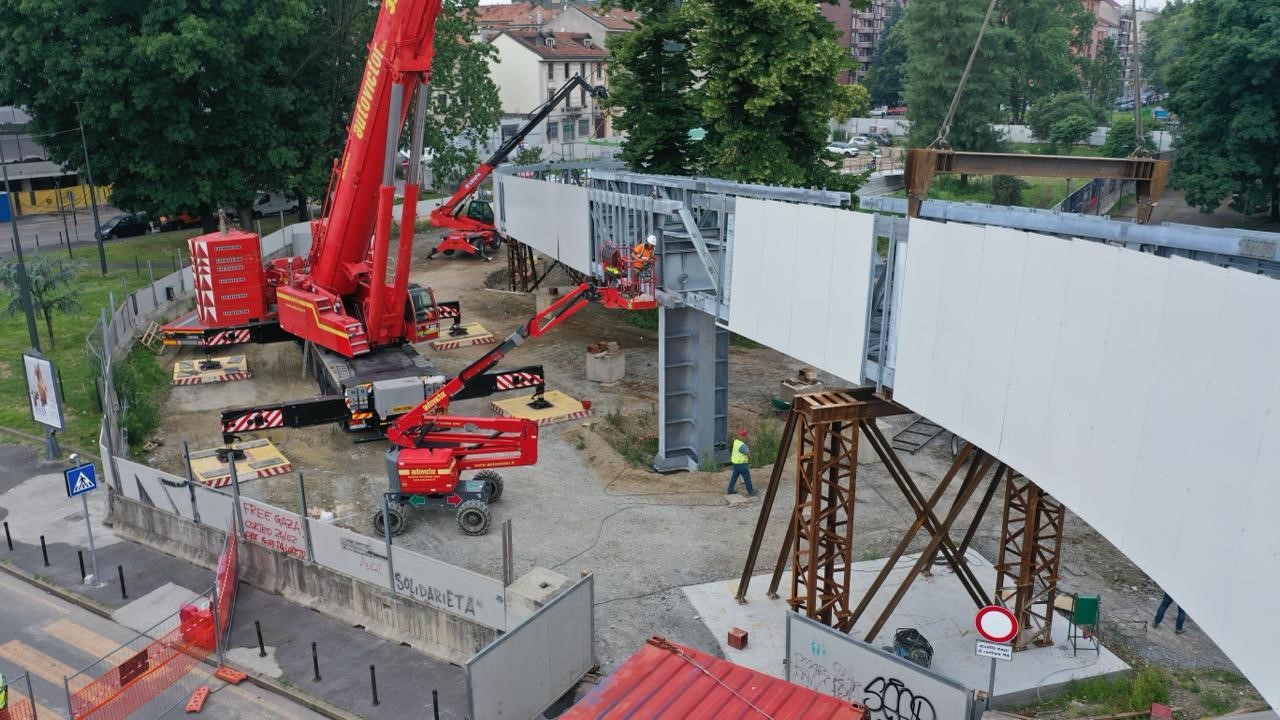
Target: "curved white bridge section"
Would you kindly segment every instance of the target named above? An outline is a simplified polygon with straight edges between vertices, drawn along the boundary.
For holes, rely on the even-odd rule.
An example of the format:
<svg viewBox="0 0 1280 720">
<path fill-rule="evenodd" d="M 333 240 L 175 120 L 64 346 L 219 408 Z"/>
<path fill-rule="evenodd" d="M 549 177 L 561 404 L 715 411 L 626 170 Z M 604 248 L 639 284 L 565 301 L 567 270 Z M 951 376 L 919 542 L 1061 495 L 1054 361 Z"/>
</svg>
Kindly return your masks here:
<svg viewBox="0 0 1280 720">
<path fill-rule="evenodd" d="M 884 316 L 875 299 L 891 307 L 884 350 L 895 400 L 977 444 L 1043 487 L 1115 545 L 1174 597 L 1274 706 L 1280 707 L 1280 624 L 1272 621 L 1280 586 L 1280 281 L 1202 262 L 1003 228 L 911 220 L 908 240 L 893 242 L 891 292 L 877 285 L 876 216 L 841 209 L 729 196 L 726 243 L 708 248 L 723 285 L 708 301 L 674 286 L 670 272 L 663 280 L 667 301 L 708 312 L 732 330 L 852 382 L 864 382 L 864 360 L 880 340 L 868 333 Z M 501 230 L 580 270 L 590 271 L 593 238 L 605 224 L 584 188 L 504 176 L 499 187 Z M 662 241 L 663 262 L 673 268 L 680 259 L 670 254 Z"/>
<path fill-rule="evenodd" d="M 902 285 L 894 398 L 975 443 L 1034 480 L 1113 543 L 1175 598 L 1274 705 L 1280 705 L 1280 625 L 1269 621 L 1280 589 L 1280 337 L 1274 328 L 1280 313 L 1280 281 L 1179 258 L 1167 259 L 1087 241 L 1072 241 L 1000 228 L 912 221 Z"/>
</svg>

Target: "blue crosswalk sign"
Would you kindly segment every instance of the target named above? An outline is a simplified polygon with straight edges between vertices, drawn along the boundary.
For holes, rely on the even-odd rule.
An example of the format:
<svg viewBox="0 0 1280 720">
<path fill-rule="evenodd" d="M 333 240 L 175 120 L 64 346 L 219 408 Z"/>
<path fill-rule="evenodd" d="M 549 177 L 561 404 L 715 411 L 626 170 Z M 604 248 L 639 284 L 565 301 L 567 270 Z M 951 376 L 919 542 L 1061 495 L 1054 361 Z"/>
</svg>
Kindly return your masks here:
<svg viewBox="0 0 1280 720">
<path fill-rule="evenodd" d="M 67 493 L 68 497 L 74 497 L 96 489 L 98 485 L 95 464 L 90 463 L 64 470 Z"/>
</svg>

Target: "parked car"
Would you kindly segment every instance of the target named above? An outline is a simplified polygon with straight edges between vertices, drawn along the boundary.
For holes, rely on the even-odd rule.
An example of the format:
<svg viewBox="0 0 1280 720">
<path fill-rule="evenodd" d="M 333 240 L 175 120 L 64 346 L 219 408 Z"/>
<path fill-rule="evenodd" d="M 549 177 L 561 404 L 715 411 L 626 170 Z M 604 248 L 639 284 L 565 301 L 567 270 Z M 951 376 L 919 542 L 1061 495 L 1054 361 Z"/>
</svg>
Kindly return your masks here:
<svg viewBox="0 0 1280 720">
<path fill-rule="evenodd" d="M 851 139 L 848 144 L 856 148 L 860 151 L 870 150 L 876 144 L 872 139 L 865 135 L 860 135 Z"/>
<path fill-rule="evenodd" d="M 888 109 L 887 114 L 890 116 L 901 116 L 906 114 L 906 106 L 893 106 Z"/>
<path fill-rule="evenodd" d="M 865 135 L 874 141 L 878 145 L 883 147 L 892 146 L 893 142 L 893 137 L 886 132 L 872 132 Z"/>
<path fill-rule="evenodd" d="M 845 157 L 856 157 L 860 152 L 859 148 L 849 143 L 843 142 L 831 142 L 826 147 L 826 151 Z"/>
<path fill-rule="evenodd" d="M 126 213 L 110 219 L 103 223 L 97 235 L 100 239 L 105 240 L 144 235 L 150 230 L 150 223 L 144 213 Z"/>
<path fill-rule="evenodd" d="M 163 232 L 198 227 L 202 227 L 202 218 L 196 215 L 184 212 L 181 212 L 159 217 L 156 227 L 158 231 Z"/>
<path fill-rule="evenodd" d="M 886 106 L 883 106 L 873 109 L 869 112 L 870 117 L 885 117 L 889 112 L 889 108 Z"/>
<path fill-rule="evenodd" d="M 283 212 L 297 213 L 299 201 L 283 193 L 277 192 L 264 192 L 259 195 L 254 204 L 253 211 L 254 219 Z"/>
</svg>

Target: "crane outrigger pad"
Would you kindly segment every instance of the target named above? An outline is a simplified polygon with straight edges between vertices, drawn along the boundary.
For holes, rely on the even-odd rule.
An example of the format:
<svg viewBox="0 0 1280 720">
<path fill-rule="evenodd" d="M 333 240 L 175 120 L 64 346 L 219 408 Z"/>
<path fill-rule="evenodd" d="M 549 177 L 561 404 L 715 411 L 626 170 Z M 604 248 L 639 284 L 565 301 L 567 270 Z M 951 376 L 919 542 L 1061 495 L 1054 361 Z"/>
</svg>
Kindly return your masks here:
<svg viewBox="0 0 1280 720">
<path fill-rule="evenodd" d="M 179 360 L 174 363 L 172 385 L 199 385 L 235 381 L 248 379 L 252 376 L 247 367 L 246 356 L 242 355 L 211 357 L 203 359 Z"/>
<path fill-rule="evenodd" d="M 229 454 L 235 456 L 237 478 L 240 482 L 284 474 L 293 471 L 292 462 L 268 440 L 260 439 L 231 444 L 229 449 L 224 447 L 192 452 L 190 458 L 191 473 L 195 480 L 208 487 L 215 488 L 227 487 L 232 484 L 230 465 L 226 460 Z"/>
<path fill-rule="evenodd" d="M 544 393 L 532 403 L 530 397 L 516 397 L 491 402 L 491 409 L 500 416 L 532 420 L 540 426 L 558 423 L 591 416 L 593 414 L 589 404 L 575 399 L 560 391 L 551 390 Z M 538 407 L 531 407 L 535 402 Z"/>
<path fill-rule="evenodd" d="M 438 351 L 450 350 L 464 347 L 497 343 L 497 338 L 480 323 L 468 323 L 454 326 L 441 332 L 440 337 L 431 341 L 431 347 Z"/>
</svg>

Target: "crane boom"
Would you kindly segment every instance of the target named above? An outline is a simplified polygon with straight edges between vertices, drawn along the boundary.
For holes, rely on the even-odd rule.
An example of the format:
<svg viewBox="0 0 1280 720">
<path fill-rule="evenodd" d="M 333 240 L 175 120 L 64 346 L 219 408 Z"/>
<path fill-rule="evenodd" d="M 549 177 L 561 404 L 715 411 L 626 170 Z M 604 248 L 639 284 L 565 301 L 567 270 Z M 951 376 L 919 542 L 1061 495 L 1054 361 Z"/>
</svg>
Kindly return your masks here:
<svg viewBox="0 0 1280 720">
<path fill-rule="evenodd" d="M 493 230 L 492 224 L 466 216 L 461 212 L 464 202 L 524 140 L 548 115 L 576 89 L 580 88 L 596 98 L 607 98 L 607 89 L 603 86 L 592 86 L 579 75 L 574 75 L 541 105 L 529 114 L 527 122 L 510 138 L 503 142 L 496 151 L 465 180 L 454 194 L 431 213 L 430 220 L 433 225 L 445 228 L 475 231 Z"/>
</svg>

